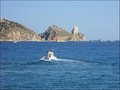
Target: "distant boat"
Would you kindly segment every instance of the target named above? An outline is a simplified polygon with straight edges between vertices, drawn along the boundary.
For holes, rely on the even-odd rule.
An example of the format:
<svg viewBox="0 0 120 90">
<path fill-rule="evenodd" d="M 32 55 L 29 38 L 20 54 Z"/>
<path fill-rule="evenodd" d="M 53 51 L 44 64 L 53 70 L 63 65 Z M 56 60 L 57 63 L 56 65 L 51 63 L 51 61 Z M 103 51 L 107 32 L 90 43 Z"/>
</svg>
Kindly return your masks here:
<svg viewBox="0 0 120 90">
<path fill-rule="evenodd" d="M 13 43 L 17 43 L 19 41 L 13 41 Z"/>
</svg>

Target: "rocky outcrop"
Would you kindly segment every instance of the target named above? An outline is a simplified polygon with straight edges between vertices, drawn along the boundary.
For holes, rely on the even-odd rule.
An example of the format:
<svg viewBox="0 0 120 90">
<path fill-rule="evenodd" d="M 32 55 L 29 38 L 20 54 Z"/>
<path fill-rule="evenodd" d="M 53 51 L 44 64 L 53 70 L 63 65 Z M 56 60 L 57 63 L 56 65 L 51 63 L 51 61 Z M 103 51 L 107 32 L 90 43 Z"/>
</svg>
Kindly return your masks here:
<svg viewBox="0 0 120 90">
<path fill-rule="evenodd" d="M 78 32 L 78 27 L 76 26 L 72 29 L 71 33 L 73 34 L 77 34 Z"/>
<path fill-rule="evenodd" d="M 71 32 L 73 36 L 72 39 L 72 41 L 87 41 L 84 34 L 81 32 L 79 32 L 79 30 L 77 26 L 75 26 L 72 30 Z"/>
<path fill-rule="evenodd" d="M 43 33 L 39 34 L 40 38 L 45 41 L 59 41 L 57 42 L 62 41 L 86 41 L 85 35 L 80 32 L 78 32 L 78 28 L 76 25 L 72 30 L 72 34 L 68 32 L 64 29 L 58 27 L 54 25 L 52 26 L 51 26 Z"/>
<path fill-rule="evenodd" d="M 65 41 L 69 38 L 67 37 L 72 37 L 72 35 L 68 32 L 63 29 L 58 27 L 54 25 L 52 26 L 51 26 L 43 33 L 39 34 L 39 36 L 40 36 L 42 40 L 51 41 Z"/>
<path fill-rule="evenodd" d="M 39 41 L 40 39 L 40 38 L 35 32 L 20 24 L 16 22 L 11 21 L 4 19 L 0 19 L 0 41 Z"/>
</svg>

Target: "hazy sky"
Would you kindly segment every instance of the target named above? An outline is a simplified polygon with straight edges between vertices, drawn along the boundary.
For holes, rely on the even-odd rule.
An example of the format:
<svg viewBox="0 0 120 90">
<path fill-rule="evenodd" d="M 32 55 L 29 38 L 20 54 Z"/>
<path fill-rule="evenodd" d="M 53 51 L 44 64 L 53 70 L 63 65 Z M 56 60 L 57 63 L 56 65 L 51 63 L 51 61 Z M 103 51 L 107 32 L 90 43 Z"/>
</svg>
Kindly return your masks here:
<svg viewBox="0 0 120 90">
<path fill-rule="evenodd" d="M 79 27 L 79 31 L 85 34 L 86 38 L 89 40 L 97 39 L 98 40 L 100 38 L 104 40 L 118 40 L 119 38 L 119 2 L 118 0 L 108 1 L 110 0 L 104 1 L 61 1 L 18 1 L 4 1 L 2 0 L 1 3 L 1 18 L 5 18 L 9 20 L 15 21 L 20 23 L 35 31 L 37 33 L 41 33 L 45 31 L 49 26 L 56 25 L 61 28 L 65 29 L 69 32 L 71 32 L 71 31 L 74 26 L 78 26 Z"/>
</svg>

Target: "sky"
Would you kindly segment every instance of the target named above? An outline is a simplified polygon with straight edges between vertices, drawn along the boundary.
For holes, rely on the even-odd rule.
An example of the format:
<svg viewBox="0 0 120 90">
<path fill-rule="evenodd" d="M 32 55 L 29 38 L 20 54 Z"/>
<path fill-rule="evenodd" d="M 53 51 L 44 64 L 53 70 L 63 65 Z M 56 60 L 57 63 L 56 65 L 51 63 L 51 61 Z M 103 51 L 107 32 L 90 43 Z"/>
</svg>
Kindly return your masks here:
<svg viewBox="0 0 120 90">
<path fill-rule="evenodd" d="M 115 0 L 111 1 L 112 0 L 100 1 L 102 0 L 98 1 L 93 0 L 89 1 L 65 1 L 37 1 L 39 0 L 34 1 L 30 0 L 26 1 L 11 1 L 5 0 L 7 1 L 2 0 L 1 3 L 1 18 L 5 18 L 6 19 L 17 22 L 24 25 L 29 28 L 36 32 L 38 34 L 44 32 L 50 26 L 55 25 L 66 30 L 66 31 L 71 32 L 74 26 L 78 26 L 80 32 L 84 33 L 87 39 L 90 40 L 96 40 L 100 39 L 105 40 L 119 40 L 119 0 Z"/>
</svg>

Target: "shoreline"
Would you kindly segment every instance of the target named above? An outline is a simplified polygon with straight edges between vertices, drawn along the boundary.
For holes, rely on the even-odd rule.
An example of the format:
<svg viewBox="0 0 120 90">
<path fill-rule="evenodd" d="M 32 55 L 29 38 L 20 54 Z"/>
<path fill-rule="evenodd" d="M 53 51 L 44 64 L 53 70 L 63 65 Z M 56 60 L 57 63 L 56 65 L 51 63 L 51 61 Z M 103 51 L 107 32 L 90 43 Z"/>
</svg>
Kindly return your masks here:
<svg viewBox="0 0 120 90">
<path fill-rule="evenodd" d="M 88 41 L 0 41 L 1 42 L 11 42 L 15 43 L 22 42 L 59 42 L 57 43 L 62 42 L 100 42 L 97 40 L 90 40 Z M 120 42 L 120 40 L 107 40 L 105 41 L 99 41 L 102 42 Z"/>
</svg>

